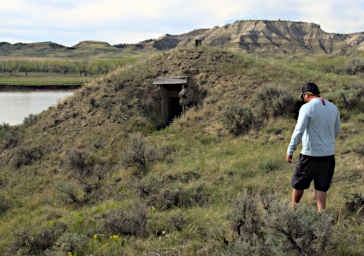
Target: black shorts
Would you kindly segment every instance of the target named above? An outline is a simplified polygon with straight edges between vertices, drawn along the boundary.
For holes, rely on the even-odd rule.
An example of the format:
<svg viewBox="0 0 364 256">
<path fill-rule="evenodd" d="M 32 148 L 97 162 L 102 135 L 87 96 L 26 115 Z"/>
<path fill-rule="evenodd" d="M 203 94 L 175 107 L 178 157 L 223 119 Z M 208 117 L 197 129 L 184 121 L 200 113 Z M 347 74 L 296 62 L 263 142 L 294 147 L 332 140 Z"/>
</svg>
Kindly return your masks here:
<svg viewBox="0 0 364 256">
<path fill-rule="evenodd" d="M 335 165 L 335 159 L 334 155 L 330 156 L 320 157 L 316 157 L 304 155 L 300 154 L 299 158 L 296 163 L 296 168 L 291 180 L 291 184 L 293 188 L 299 190 L 303 190 L 308 189 L 312 180 L 314 181 L 315 190 L 327 192 L 331 184 L 332 178 L 334 173 Z"/>
</svg>

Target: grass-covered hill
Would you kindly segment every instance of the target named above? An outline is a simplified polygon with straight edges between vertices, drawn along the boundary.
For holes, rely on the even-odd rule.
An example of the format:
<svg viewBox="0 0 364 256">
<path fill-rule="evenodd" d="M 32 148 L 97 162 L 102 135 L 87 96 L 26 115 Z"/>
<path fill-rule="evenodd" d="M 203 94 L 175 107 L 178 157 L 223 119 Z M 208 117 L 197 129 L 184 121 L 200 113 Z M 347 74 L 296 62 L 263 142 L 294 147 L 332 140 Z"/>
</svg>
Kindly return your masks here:
<svg viewBox="0 0 364 256">
<path fill-rule="evenodd" d="M 52 58 L 107 58 L 124 57 L 131 54 L 136 55 L 142 48 L 138 44 L 132 45 L 117 45 L 113 46 L 105 42 L 97 41 L 83 41 L 71 47 L 64 46 L 53 42 L 20 43 L 15 43 L 13 44 L 5 42 L 0 42 L 0 56 L 15 57 L 29 57 Z"/>
<path fill-rule="evenodd" d="M 93 81 L 69 98 L 39 115 L 26 118 L 23 125 L 12 127 L 4 124 L 0 128 L 0 255 L 363 255 L 363 220 L 364 192 L 363 185 L 364 155 L 363 132 L 364 88 L 361 76 L 323 72 L 311 62 L 297 62 L 280 59 L 262 59 L 221 50 L 202 48 L 198 49 L 179 49 L 153 56 L 144 62 L 126 66 Z M 333 100 L 342 111 L 343 127 L 337 142 L 337 166 L 332 188 L 329 192 L 327 213 L 320 215 L 316 214 L 312 191 L 308 191 L 301 205 L 294 211 L 289 208 L 290 182 L 293 166 L 285 163 L 284 156 L 295 122 L 294 116 L 298 103 L 299 88 L 305 81 L 314 81 L 320 85 L 323 97 Z M 160 119 L 160 90 L 152 83 L 157 77 L 189 76 L 192 82 L 187 90 L 186 113 L 164 128 Z"/>
</svg>

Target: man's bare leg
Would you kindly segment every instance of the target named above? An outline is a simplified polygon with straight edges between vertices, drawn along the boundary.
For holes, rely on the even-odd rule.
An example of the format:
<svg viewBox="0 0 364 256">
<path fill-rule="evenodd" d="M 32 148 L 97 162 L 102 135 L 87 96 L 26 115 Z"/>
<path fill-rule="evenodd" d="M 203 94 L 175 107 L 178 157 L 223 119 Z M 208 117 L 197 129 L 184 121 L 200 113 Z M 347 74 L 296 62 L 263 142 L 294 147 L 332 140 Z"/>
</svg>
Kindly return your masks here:
<svg viewBox="0 0 364 256">
<path fill-rule="evenodd" d="M 327 193 L 325 192 L 320 191 L 316 190 L 315 191 L 315 195 L 317 203 L 317 208 L 319 213 L 320 212 L 326 208 L 326 201 Z"/>
<path fill-rule="evenodd" d="M 299 190 L 293 189 L 292 194 L 292 200 L 291 204 L 292 208 L 294 208 L 296 203 L 299 203 L 304 193 L 304 190 Z"/>
</svg>

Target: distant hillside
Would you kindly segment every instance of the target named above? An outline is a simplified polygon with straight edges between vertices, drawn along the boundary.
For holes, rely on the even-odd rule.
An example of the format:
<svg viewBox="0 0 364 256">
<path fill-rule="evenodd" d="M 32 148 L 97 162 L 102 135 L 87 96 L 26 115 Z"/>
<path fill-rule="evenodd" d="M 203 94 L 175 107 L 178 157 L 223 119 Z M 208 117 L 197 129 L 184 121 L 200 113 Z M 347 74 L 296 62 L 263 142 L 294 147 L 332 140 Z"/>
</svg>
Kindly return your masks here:
<svg viewBox="0 0 364 256">
<path fill-rule="evenodd" d="M 50 42 L 26 44 L 21 43 L 11 44 L 4 42 L 0 44 L 0 56 L 22 56 L 45 57 L 60 57 L 115 56 L 143 51 L 147 52 L 152 51 L 160 51 L 183 47 L 194 47 L 196 40 L 200 40 L 203 46 L 207 46 L 238 50 L 245 53 L 254 53 L 262 55 L 277 55 L 288 54 L 292 55 L 315 54 L 342 55 L 352 55 L 359 51 L 364 51 L 364 32 L 359 33 L 347 34 L 328 33 L 322 30 L 319 25 L 312 23 L 285 21 L 255 20 L 249 20 L 245 21 L 238 21 L 221 27 L 217 26 L 210 29 L 200 29 L 179 35 L 173 35 L 167 34 L 161 38 L 148 40 L 135 44 L 121 44 L 111 45 L 105 42 L 93 41 L 84 41 L 79 43 L 72 47 L 67 47 Z"/>
<path fill-rule="evenodd" d="M 112 47 L 109 43 L 100 41 L 84 41 L 80 42 L 71 48 L 93 48 L 91 47 L 98 48 L 107 48 Z"/>
<path fill-rule="evenodd" d="M 120 48 L 111 45 L 105 42 L 95 41 L 83 41 L 71 47 L 68 47 L 51 42 L 29 43 L 31 44 L 20 43 L 12 44 L 5 42 L 0 42 L 0 56 L 23 57 L 68 57 L 72 58 L 93 57 L 117 57 L 124 56 L 128 51 L 125 50 L 121 51 Z"/>
<path fill-rule="evenodd" d="M 18 43 L 12 44 L 5 42 L 0 42 L 0 55 L 3 56 L 29 56 L 36 57 L 49 56 L 59 54 L 63 54 L 67 49 L 67 47 L 51 42 L 27 43 L 29 44 L 23 43 Z"/>
</svg>

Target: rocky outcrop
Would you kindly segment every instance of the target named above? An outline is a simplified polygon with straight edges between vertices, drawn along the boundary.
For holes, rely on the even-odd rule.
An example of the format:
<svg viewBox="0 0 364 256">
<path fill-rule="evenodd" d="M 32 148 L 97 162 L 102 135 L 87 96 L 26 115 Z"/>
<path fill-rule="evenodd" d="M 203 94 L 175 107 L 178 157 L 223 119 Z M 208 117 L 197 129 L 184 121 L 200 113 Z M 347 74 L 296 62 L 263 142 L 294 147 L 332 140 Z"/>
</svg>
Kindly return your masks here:
<svg viewBox="0 0 364 256">
<path fill-rule="evenodd" d="M 328 33 L 322 30 L 319 25 L 312 23 L 284 21 L 250 20 L 252 21 L 240 21 L 220 27 L 216 27 L 206 30 L 200 30 L 193 33 L 189 33 L 176 36 L 168 35 L 155 41 L 155 45 L 159 42 L 169 40 L 173 38 L 175 45 L 177 40 L 179 41 L 176 47 L 194 46 L 195 40 L 201 40 L 203 45 L 216 47 L 233 48 L 249 53 L 276 54 L 346 54 L 363 47 L 364 33 L 344 34 Z"/>
</svg>

